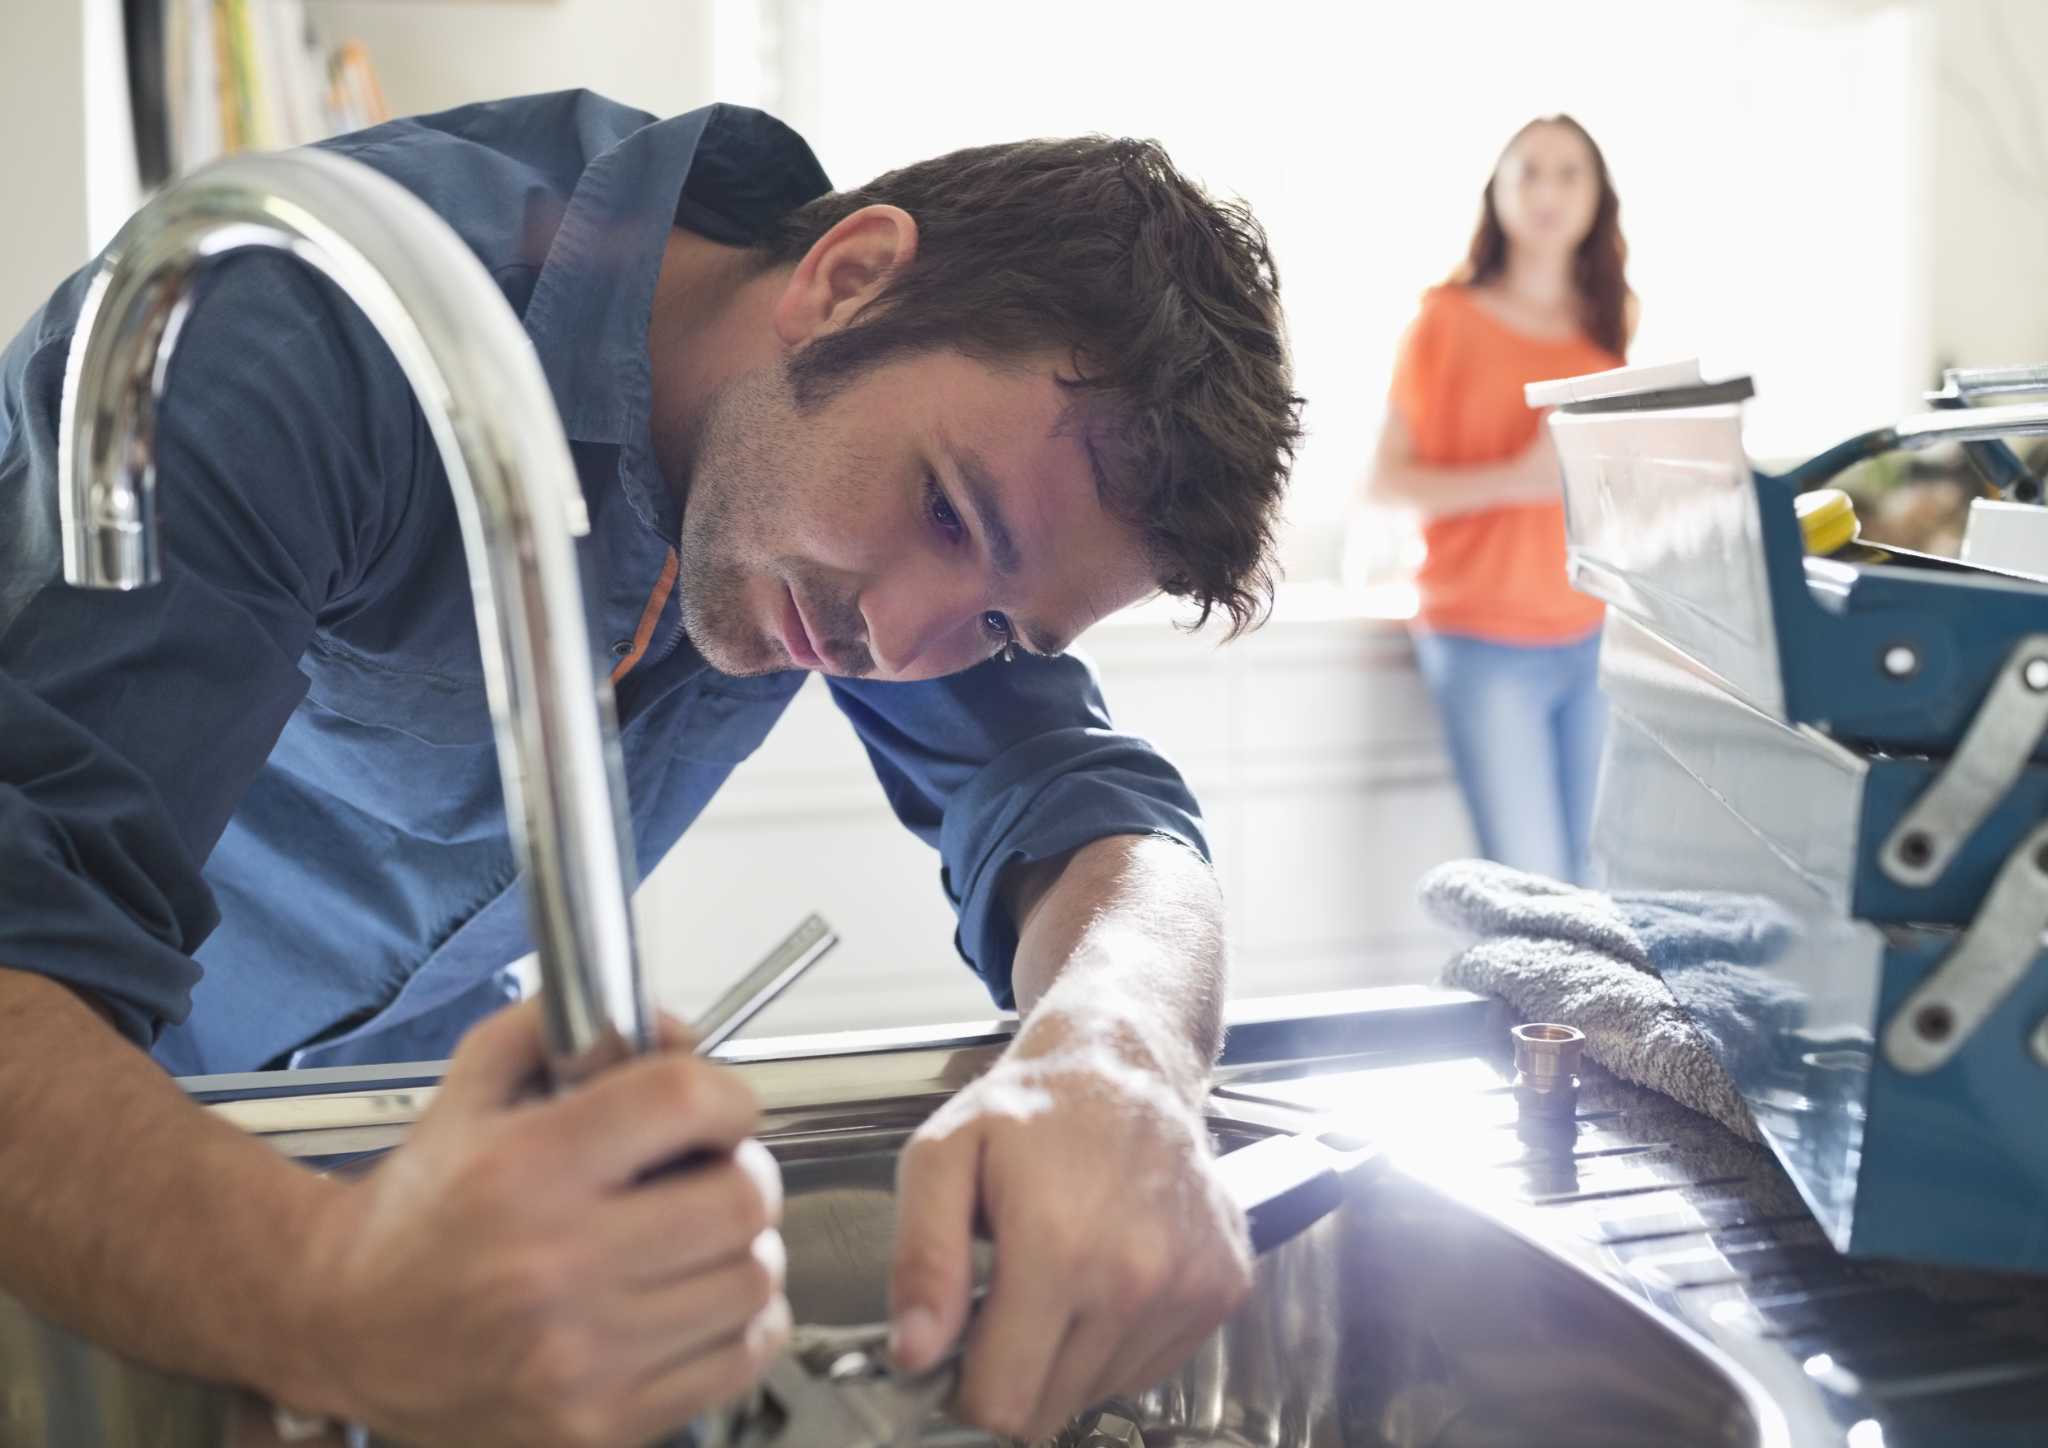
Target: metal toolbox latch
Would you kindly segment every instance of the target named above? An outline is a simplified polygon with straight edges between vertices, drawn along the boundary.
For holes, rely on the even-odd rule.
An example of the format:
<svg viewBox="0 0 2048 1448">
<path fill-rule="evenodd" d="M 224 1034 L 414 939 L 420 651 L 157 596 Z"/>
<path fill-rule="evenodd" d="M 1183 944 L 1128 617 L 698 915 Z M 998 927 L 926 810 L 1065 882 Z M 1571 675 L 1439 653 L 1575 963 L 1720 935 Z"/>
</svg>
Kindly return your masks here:
<svg viewBox="0 0 2048 1448">
<path fill-rule="evenodd" d="M 1910 887 L 1926 887 L 1938 880 L 1963 844 L 2013 787 L 2048 727 L 2048 634 L 2027 634 L 2017 642 L 1948 763 L 1893 827 L 1880 852 L 1880 866 L 1892 880 Z"/>
<path fill-rule="evenodd" d="M 1978 914 L 1955 947 L 1907 996 L 1884 1029 L 1883 1046 L 1887 1060 L 1900 1071 L 1919 1076 L 1947 1064 L 2025 975 L 2038 955 L 2048 923 L 2048 821 L 2033 828 L 2001 868 Z M 2048 1067 L 2048 1019 L 2035 1026 L 2029 1042 L 2036 1060 Z"/>
</svg>

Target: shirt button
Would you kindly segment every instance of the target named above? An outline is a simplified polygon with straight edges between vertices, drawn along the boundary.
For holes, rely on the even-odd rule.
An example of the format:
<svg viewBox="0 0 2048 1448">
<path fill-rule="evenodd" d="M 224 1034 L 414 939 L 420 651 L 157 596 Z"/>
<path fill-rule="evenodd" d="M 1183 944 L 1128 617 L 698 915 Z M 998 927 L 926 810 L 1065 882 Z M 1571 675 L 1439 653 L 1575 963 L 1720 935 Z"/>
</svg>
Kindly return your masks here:
<svg viewBox="0 0 2048 1448">
<path fill-rule="evenodd" d="M 613 642 L 609 648 L 614 657 L 623 659 L 632 651 L 632 641 L 628 639 L 620 639 Z"/>
</svg>

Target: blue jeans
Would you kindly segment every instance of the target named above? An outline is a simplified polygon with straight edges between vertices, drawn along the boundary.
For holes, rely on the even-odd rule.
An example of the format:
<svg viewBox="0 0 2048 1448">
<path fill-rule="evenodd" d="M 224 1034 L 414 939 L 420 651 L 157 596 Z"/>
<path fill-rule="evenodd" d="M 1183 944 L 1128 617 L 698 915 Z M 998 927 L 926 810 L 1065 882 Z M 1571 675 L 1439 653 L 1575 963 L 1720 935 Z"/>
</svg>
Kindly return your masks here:
<svg viewBox="0 0 2048 1448">
<path fill-rule="evenodd" d="M 1586 883 L 1588 840 L 1605 724 L 1605 703 L 1597 688 L 1598 634 L 1564 645 L 1515 645 L 1466 636 L 1417 631 L 1414 638 L 1420 668 L 1438 703 L 1450 754 L 1484 856 L 1513 867 L 1571 883 Z"/>
</svg>

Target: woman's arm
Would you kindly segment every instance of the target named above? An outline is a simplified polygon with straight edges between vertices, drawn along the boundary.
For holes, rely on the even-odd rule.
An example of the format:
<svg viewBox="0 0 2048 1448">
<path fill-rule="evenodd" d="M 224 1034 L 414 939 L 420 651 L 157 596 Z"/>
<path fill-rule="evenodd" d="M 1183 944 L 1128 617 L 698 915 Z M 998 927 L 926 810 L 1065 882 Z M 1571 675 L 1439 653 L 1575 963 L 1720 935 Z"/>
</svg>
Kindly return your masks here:
<svg viewBox="0 0 2048 1448">
<path fill-rule="evenodd" d="M 1364 488 L 1365 497 L 1374 503 L 1412 508 L 1430 519 L 1502 506 L 1555 500 L 1561 489 L 1561 468 L 1547 431 L 1541 427 L 1529 447 L 1515 457 L 1495 463 L 1448 466 L 1417 463 L 1409 431 L 1398 407 L 1389 407 Z"/>
</svg>

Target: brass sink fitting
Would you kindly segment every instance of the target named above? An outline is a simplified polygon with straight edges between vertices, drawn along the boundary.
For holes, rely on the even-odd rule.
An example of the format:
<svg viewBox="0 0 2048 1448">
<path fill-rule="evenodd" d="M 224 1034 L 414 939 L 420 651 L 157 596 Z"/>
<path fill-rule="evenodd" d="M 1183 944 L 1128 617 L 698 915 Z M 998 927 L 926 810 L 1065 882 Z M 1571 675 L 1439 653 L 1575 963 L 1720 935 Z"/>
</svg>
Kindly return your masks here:
<svg viewBox="0 0 2048 1448">
<path fill-rule="evenodd" d="M 1578 1073 L 1585 1041 L 1584 1033 L 1571 1026 L 1552 1023 L 1528 1023 L 1511 1028 L 1516 1072 L 1512 1088 L 1521 1117 L 1566 1122 L 1574 1119 L 1580 1082 Z"/>
</svg>

